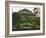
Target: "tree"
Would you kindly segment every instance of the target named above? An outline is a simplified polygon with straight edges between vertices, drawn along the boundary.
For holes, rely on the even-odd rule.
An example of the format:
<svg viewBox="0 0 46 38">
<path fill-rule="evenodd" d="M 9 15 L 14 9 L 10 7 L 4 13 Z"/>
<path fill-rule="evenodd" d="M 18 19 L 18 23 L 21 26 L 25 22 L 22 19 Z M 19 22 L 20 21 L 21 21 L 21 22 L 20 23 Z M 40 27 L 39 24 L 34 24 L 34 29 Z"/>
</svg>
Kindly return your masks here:
<svg viewBox="0 0 46 38">
<path fill-rule="evenodd" d="M 38 8 L 34 8 L 33 10 L 35 14 L 35 16 L 38 12 Z"/>
</svg>

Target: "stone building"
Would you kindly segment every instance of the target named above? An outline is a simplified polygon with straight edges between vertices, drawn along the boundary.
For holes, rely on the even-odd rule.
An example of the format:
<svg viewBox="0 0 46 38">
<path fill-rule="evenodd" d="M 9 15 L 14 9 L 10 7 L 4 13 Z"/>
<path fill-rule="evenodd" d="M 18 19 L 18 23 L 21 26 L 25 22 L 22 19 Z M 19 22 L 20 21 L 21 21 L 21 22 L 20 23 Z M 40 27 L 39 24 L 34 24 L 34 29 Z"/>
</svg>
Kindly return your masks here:
<svg viewBox="0 0 46 38">
<path fill-rule="evenodd" d="M 31 18 L 29 17 L 34 16 L 36 15 L 32 13 L 32 11 L 27 10 L 29 9 L 24 9 L 22 10 L 21 10 L 16 14 L 20 15 L 20 18 Z"/>
</svg>

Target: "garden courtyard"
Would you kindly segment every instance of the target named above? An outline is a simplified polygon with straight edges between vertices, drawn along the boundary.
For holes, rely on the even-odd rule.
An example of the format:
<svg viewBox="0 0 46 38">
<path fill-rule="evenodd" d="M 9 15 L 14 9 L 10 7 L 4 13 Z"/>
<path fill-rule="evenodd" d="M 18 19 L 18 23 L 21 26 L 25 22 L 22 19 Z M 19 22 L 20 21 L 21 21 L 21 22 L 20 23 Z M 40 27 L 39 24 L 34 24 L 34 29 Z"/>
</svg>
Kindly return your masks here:
<svg viewBox="0 0 46 38">
<path fill-rule="evenodd" d="M 35 14 L 33 14 L 31 12 L 24 9 L 24 10 L 19 11 L 19 13 L 14 13 L 12 14 L 12 29 L 13 31 L 21 31 L 21 30 L 40 30 L 40 17 L 36 17 Z M 25 11 L 26 13 L 20 13 Z M 28 13 L 27 13 L 28 12 Z"/>
</svg>

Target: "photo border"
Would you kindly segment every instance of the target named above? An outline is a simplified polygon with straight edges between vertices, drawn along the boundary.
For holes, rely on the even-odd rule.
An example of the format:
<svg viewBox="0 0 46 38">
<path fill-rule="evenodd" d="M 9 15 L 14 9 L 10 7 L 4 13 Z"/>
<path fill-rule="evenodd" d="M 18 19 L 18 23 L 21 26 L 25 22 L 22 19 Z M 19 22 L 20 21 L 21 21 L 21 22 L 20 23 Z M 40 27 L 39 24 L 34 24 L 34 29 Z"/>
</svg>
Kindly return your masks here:
<svg viewBox="0 0 46 38">
<path fill-rule="evenodd" d="M 29 2 L 25 2 L 13 1 L 5 1 L 5 37 L 14 37 L 25 36 L 30 36 L 41 35 L 45 35 L 45 4 L 43 3 L 39 3 Z M 19 35 L 13 34 L 9 34 L 9 9 L 8 11 L 9 7 L 9 4 L 17 4 L 15 3 L 22 4 L 29 4 L 38 5 L 42 5 L 43 7 L 43 33 L 37 33 L 25 34 L 17 34 Z"/>
</svg>

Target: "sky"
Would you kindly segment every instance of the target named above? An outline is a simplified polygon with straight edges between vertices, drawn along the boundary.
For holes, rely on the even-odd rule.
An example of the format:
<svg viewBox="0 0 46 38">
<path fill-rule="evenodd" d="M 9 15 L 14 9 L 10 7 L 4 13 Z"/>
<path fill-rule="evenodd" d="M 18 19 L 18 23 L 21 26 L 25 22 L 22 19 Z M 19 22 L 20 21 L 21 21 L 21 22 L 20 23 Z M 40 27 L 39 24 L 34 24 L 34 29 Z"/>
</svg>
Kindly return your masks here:
<svg viewBox="0 0 46 38">
<path fill-rule="evenodd" d="M 13 12 L 17 12 L 23 9 L 27 9 L 33 12 L 33 10 L 34 8 L 29 7 L 31 8 L 27 7 L 25 7 L 13 6 L 12 10 Z"/>
</svg>

